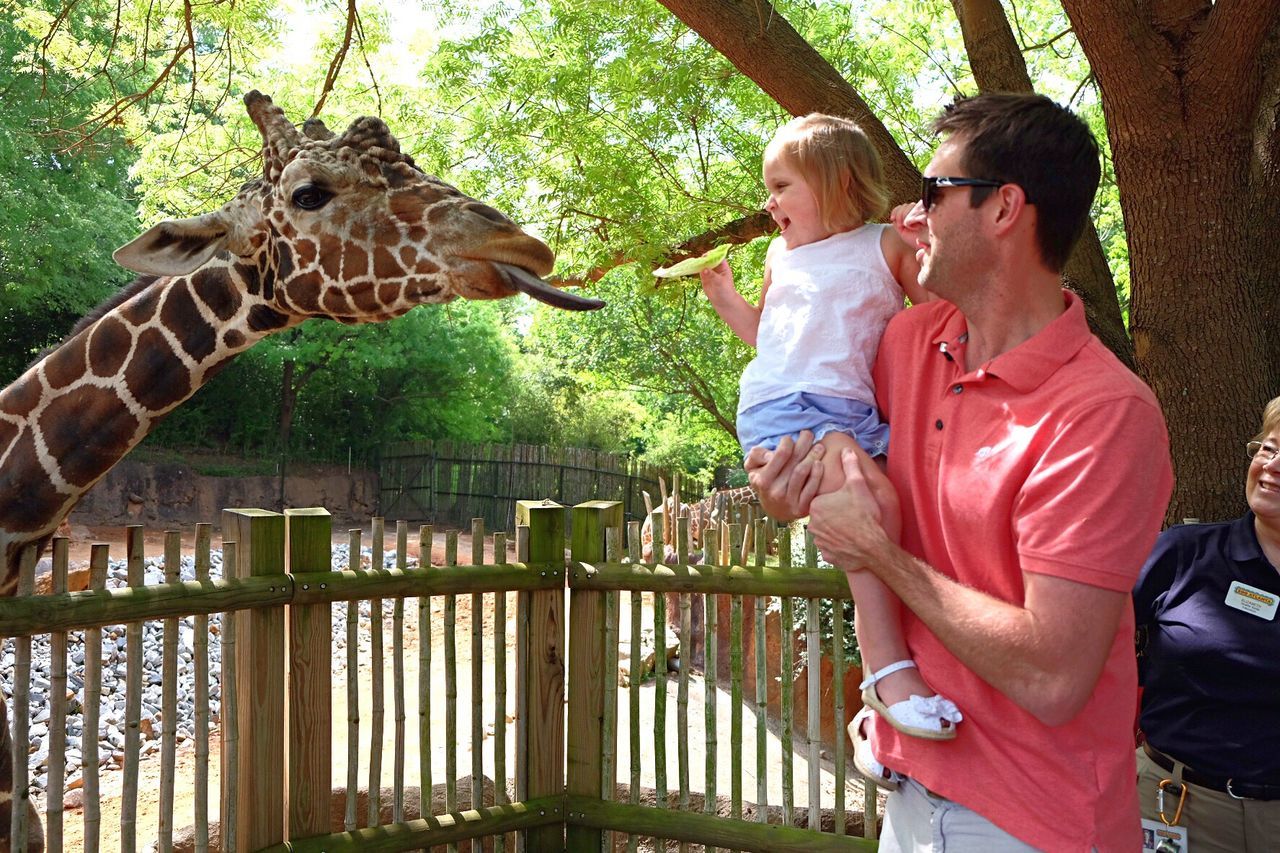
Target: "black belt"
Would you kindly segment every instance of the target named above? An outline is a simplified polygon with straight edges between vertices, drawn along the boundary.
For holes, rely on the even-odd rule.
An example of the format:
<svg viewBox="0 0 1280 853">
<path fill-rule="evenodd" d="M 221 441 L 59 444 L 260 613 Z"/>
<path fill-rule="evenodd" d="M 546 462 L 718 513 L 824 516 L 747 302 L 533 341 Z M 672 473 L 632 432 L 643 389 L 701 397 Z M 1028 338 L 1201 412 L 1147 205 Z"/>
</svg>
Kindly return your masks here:
<svg viewBox="0 0 1280 853">
<path fill-rule="evenodd" d="M 1203 775 L 1184 765 L 1182 776 L 1183 781 L 1201 787 L 1227 794 L 1237 799 L 1248 799 L 1268 801 L 1280 799 L 1280 785 L 1244 782 L 1230 778 L 1225 780 Z M 1172 773 L 1174 768 L 1174 760 L 1155 749 L 1144 741 L 1143 748 L 1148 757 L 1164 770 Z"/>
</svg>

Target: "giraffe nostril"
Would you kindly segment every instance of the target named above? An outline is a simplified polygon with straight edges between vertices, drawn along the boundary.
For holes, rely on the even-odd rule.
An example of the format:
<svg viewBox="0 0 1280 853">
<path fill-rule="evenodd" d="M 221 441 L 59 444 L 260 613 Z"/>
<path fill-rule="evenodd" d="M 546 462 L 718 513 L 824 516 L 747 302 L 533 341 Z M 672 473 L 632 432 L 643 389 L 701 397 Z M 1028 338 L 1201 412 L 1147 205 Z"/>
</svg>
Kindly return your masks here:
<svg viewBox="0 0 1280 853">
<path fill-rule="evenodd" d="M 467 206 L 468 210 L 496 224 L 505 225 L 510 225 L 514 224 L 509 218 L 494 208 L 484 204 L 476 202 Z"/>
</svg>

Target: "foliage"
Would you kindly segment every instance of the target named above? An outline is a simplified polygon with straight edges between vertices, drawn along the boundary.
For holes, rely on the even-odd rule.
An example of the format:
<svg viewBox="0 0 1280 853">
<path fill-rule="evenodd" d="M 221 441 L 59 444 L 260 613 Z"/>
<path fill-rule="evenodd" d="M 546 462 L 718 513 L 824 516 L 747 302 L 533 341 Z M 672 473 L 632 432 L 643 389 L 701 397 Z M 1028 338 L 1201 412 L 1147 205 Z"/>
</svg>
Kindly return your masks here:
<svg viewBox="0 0 1280 853">
<path fill-rule="evenodd" d="M 110 251 L 131 237 L 137 226 L 126 172 L 132 155 L 119 134 L 109 129 L 87 143 L 67 151 L 58 144 L 59 135 L 83 119 L 93 106 L 93 88 L 80 88 L 70 74 L 50 73 L 45 76 L 35 59 L 36 41 L 7 15 L 0 17 L 0 200 L 0 358 L 0 379 L 7 383 L 24 369 L 40 351 L 56 343 L 82 314 L 132 277 L 110 261 Z"/>
</svg>

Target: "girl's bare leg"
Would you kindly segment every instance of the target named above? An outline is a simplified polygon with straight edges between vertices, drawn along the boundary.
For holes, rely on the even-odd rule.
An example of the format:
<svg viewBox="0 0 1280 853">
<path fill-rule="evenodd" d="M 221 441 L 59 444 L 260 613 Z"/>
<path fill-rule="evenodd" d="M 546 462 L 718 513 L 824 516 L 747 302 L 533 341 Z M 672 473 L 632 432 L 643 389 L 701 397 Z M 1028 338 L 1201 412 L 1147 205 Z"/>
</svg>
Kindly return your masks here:
<svg viewBox="0 0 1280 853">
<path fill-rule="evenodd" d="M 901 601 L 870 571 L 847 572 L 852 596 L 855 602 L 855 630 L 863 662 L 864 675 L 869 675 L 894 662 L 910 658 L 901 627 Z M 860 464 L 883 464 L 881 460 L 872 460 L 853 438 L 843 433 L 829 433 L 821 442 L 825 447 L 824 460 L 835 460 L 837 464 L 823 464 L 824 472 L 819 494 L 826 494 L 838 490 L 844 483 L 843 466 L 839 464 L 843 450 L 850 449 L 859 455 Z M 890 706 L 913 695 L 932 696 L 935 692 L 924 680 L 916 668 L 907 668 L 890 674 L 875 684 L 880 700 Z M 896 542 L 898 530 L 887 531 Z"/>
</svg>

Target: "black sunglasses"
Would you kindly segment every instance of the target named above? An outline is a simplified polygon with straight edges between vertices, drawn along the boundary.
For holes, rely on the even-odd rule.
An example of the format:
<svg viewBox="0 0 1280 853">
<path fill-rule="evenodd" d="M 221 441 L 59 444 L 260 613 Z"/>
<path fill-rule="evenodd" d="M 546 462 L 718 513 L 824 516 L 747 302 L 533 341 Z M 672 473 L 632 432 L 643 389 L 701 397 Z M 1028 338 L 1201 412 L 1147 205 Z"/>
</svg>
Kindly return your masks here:
<svg viewBox="0 0 1280 853">
<path fill-rule="evenodd" d="M 1002 186 L 1007 182 L 994 180 L 959 177 L 933 176 L 925 176 L 922 180 L 922 187 L 921 200 L 925 210 L 931 209 L 935 201 L 939 189 L 950 187 L 971 187 L 994 188 Z"/>
</svg>

